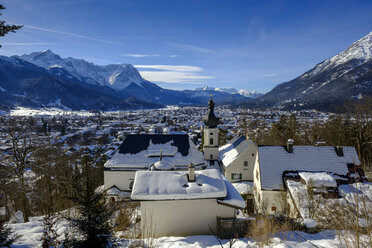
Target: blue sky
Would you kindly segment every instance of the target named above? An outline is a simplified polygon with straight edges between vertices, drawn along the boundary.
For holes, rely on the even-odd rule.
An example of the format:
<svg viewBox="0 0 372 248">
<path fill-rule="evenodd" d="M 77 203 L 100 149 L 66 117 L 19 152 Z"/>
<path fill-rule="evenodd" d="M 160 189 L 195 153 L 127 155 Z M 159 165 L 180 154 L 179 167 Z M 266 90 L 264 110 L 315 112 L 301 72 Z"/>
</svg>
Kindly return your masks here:
<svg viewBox="0 0 372 248">
<path fill-rule="evenodd" d="M 320 62 L 344 50 L 354 42 L 372 31 L 372 1 L 314 0 L 304 1 L 254 0 L 92 0 L 1 0 L 7 8 L 0 17 L 9 23 L 24 24 L 23 28 L 15 34 L 10 34 L 0 40 L 3 46 L 0 50 L 1 55 L 16 55 L 49 49 L 63 57 L 82 58 L 97 64 L 104 65 L 112 63 L 130 63 L 137 66 L 143 77 L 165 88 L 176 89 L 189 89 L 203 86 L 222 87 L 231 87 L 253 91 L 268 92 L 279 83 L 293 79 Z"/>
</svg>

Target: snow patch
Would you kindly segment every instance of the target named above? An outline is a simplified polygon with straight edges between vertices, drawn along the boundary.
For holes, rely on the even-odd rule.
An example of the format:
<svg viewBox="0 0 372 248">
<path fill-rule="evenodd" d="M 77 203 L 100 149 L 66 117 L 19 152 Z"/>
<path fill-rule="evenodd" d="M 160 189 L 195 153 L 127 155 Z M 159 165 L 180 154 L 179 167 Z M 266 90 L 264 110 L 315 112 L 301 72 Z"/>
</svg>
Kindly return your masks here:
<svg viewBox="0 0 372 248">
<path fill-rule="evenodd" d="M 337 187 L 337 183 L 335 179 L 330 175 L 324 172 L 301 172 L 300 171 L 299 176 L 305 181 L 306 185 L 310 185 L 316 187 Z"/>
</svg>

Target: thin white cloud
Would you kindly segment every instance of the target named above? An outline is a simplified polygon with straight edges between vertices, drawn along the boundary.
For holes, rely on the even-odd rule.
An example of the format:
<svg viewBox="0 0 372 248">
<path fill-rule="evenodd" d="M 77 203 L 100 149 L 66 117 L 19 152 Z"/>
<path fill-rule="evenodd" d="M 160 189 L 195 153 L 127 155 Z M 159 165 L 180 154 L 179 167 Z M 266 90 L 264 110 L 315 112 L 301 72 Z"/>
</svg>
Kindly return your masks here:
<svg viewBox="0 0 372 248">
<path fill-rule="evenodd" d="M 128 57 L 142 58 L 147 57 L 158 57 L 162 55 L 156 54 L 121 54 L 121 56 Z"/>
<path fill-rule="evenodd" d="M 195 66 L 181 65 L 133 65 L 137 68 L 143 69 L 147 69 L 164 70 L 171 71 L 190 72 L 198 72 L 203 71 L 203 68 Z"/>
<path fill-rule="evenodd" d="M 280 74 L 272 73 L 268 73 L 263 75 L 265 77 L 275 77 L 279 75 Z"/>
<path fill-rule="evenodd" d="M 216 54 L 216 51 L 212 49 L 205 48 L 192 45 L 187 44 L 169 43 L 171 45 L 175 47 L 180 48 L 185 50 L 189 50 L 202 53 L 209 54 Z"/>
<path fill-rule="evenodd" d="M 200 84 L 204 84 L 201 82 L 196 82 L 194 81 L 200 80 L 204 80 L 214 78 L 210 76 L 204 76 L 196 75 L 188 73 L 175 71 L 139 71 L 142 77 L 149 81 L 156 82 L 171 83 L 175 84 L 179 83 Z"/>
<path fill-rule="evenodd" d="M 139 71 L 142 77 L 150 81 L 154 82 L 158 82 L 174 84 L 205 84 L 202 82 L 199 80 L 206 80 L 215 78 L 211 76 L 201 75 L 197 74 L 203 70 L 203 68 L 195 66 L 179 65 L 135 65 L 136 68 L 141 69 L 146 69 Z"/>
<path fill-rule="evenodd" d="M 51 29 L 27 25 L 24 25 L 24 28 L 27 28 L 41 31 L 65 35 L 78 38 L 86 39 L 99 42 L 116 45 L 122 45 L 122 44 L 117 42 L 101 39 L 96 38 L 84 35 L 77 34 L 75 33 L 67 32 Z"/>
<path fill-rule="evenodd" d="M 178 55 L 168 55 L 152 54 L 120 54 L 121 56 L 128 57 L 140 58 L 151 57 L 167 57 L 174 58 L 180 56 Z"/>
<path fill-rule="evenodd" d="M 14 46 L 26 46 L 41 45 L 53 45 L 56 43 L 52 43 L 38 42 L 18 42 L 14 43 L 1 43 L 1 45 Z"/>
</svg>

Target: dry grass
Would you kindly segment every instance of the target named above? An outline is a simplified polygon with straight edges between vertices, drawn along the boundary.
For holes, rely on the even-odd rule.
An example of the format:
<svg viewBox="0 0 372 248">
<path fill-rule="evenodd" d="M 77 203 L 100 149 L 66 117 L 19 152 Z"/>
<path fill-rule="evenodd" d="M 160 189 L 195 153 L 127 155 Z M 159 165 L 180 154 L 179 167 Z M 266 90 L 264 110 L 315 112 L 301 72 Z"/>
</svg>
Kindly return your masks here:
<svg viewBox="0 0 372 248">
<path fill-rule="evenodd" d="M 140 204 L 131 202 L 126 202 L 121 204 L 120 204 L 116 219 L 115 220 L 115 224 L 114 231 L 125 231 L 129 228 L 134 224 L 137 222 L 136 218 L 134 215 L 137 207 Z"/>
<path fill-rule="evenodd" d="M 257 216 L 256 220 L 252 221 L 247 233 L 247 237 L 254 239 L 258 246 L 262 247 L 271 243 L 274 237 L 278 237 L 283 240 L 287 240 L 288 236 L 288 231 L 293 230 L 293 226 L 287 221 L 279 221 L 276 219 L 267 215 Z"/>
<path fill-rule="evenodd" d="M 125 235 L 121 236 L 127 239 L 124 245 L 125 247 L 134 248 L 140 247 L 145 248 L 152 248 L 156 247 L 156 242 L 155 237 L 157 237 L 156 228 L 156 223 L 154 223 L 152 216 L 148 216 L 142 214 L 141 220 L 137 219 L 133 222 L 133 216 L 135 213 L 135 209 L 132 213 L 132 221 L 131 225 L 127 226 L 128 222 L 129 216 L 124 212 L 121 218 L 122 224 L 126 229 Z M 146 220 L 146 225 L 142 225 L 142 220 Z M 138 207 L 138 203 L 137 205 L 136 207 Z M 141 226 L 141 228 L 138 227 Z"/>
<path fill-rule="evenodd" d="M 348 248 L 357 248 L 372 247 L 372 199 L 370 199 L 364 194 L 355 192 L 351 200 L 347 203 L 337 200 L 331 202 L 324 205 L 324 208 L 315 217 L 321 227 L 335 230 L 341 247 Z"/>
</svg>

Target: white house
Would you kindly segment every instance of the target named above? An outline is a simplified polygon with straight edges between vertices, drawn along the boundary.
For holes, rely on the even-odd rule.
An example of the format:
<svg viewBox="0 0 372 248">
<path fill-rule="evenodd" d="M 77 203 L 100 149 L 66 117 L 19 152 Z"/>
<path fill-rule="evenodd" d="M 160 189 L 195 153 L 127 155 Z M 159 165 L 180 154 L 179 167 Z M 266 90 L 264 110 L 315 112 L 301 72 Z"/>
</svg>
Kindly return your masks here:
<svg viewBox="0 0 372 248">
<path fill-rule="evenodd" d="M 219 148 L 219 156 L 222 168 L 224 172 L 225 177 L 231 182 L 248 181 L 253 181 L 253 171 L 256 158 L 257 154 L 257 145 L 253 141 L 248 139 L 244 136 L 237 136 L 226 144 Z"/>
<path fill-rule="evenodd" d="M 131 191 L 135 177 L 136 171 L 145 170 L 187 170 L 189 164 L 193 164 L 197 167 L 203 167 L 204 163 L 203 154 L 197 150 L 197 148 L 187 134 L 144 134 L 140 135 L 128 135 L 110 160 L 108 160 L 104 166 L 104 188 L 107 190 L 115 187 L 115 196 L 120 195 L 117 190 L 124 191 Z"/>
<path fill-rule="evenodd" d="M 141 207 L 141 215 L 142 235 L 154 237 L 165 236 L 183 236 L 201 234 L 209 234 L 216 232 L 219 221 L 224 220 L 230 220 L 235 218 L 237 214 L 237 209 L 245 208 L 245 202 L 228 180 L 222 176 L 218 170 L 214 169 L 209 169 L 196 171 L 191 167 L 189 171 L 137 171 L 131 197 L 134 200 L 140 201 Z"/>
<path fill-rule="evenodd" d="M 286 194 L 283 175 L 287 175 L 302 172 L 325 172 L 347 177 L 350 169 L 350 165 L 359 165 L 360 163 L 354 147 L 313 146 L 293 146 L 293 141 L 284 146 L 259 146 L 253 173 L 254 177 L 254 194 L 256 206 L 259 211 L 266 212 L 270 214 L 279 214 L 285 212 L 286 200 Z"/>
</svg>

